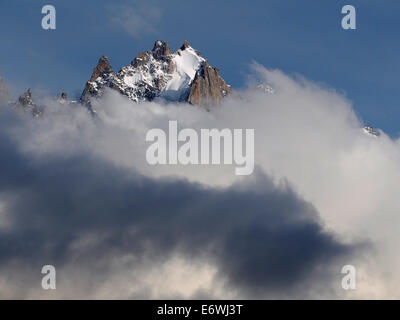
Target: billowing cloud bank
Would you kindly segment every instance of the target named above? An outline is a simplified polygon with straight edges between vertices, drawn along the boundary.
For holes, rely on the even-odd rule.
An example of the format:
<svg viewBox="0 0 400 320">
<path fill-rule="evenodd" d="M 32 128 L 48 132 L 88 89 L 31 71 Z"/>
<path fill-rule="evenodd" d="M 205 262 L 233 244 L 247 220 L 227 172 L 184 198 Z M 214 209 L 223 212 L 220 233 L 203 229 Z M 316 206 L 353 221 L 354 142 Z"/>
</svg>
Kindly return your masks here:
<svg viewBox="0 0 400 320">
<path fill-rule="evenodd" d="M 382 133 L 379 138 L 366 134 L 347 100 L 333 90 L 254 65 L 255 74 L 274 88 L 274 94 L 248 90 L 237 98 L 232 98 L 211 112 L 189 105 L 165 105 L 160 102 L 134 104 L 113 92 L 108 92 L 101 101 L 94 102 L 99 117 L 92 118 L 80 107 L 45 101 L 45 114 L 40 120 L 17 114 L 7 106 L 1 107 L 0 152 L 0 297 L 45 298 L 304 298 L 382 298 L 399 297 L 397 269 L 400 259 L 396 251 L 399 201 L 395 194 L 399 188 L 400 144 Z M 189 166 L 175 165 L 151 166 L 146 163 L 146 131 L 152 128 L 168 129 L 168 120 L 177 120 L 180 128 L 255 128 L 255 172 L 250 176 L 234 176 L 234 165 Z M 57 269 L 57 290 L 50 292 L 41 290 L 41 266 L 52 263 Z M 348 263 L 357 268 L 357 289 L 348 293 L 341 289 L 341 268 Z"/>
</svg>

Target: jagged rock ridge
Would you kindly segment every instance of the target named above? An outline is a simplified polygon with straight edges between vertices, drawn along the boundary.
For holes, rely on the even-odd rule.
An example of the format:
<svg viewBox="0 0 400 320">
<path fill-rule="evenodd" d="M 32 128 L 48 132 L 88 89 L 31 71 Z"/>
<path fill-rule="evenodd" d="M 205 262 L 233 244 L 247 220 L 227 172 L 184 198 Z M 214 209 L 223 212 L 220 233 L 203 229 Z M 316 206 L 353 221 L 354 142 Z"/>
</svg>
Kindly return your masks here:
<svg viewBox="0 0 400 320">
<path fill-rule="evenodd" d="M 186 40 L 182 46 L 176 52 L 172 53 L 166 41 L 156 41 L 152 50 L 141 53 L 127 66 L 122 67 L 120 71 L 115 74 L 108 58 L 104 56 L 101 57 L 82 93 L 81 101 L 86 104 L 90 104 L 90 98 L 101 96 L 105 88 L 111 88 L 118 91 L 135 102 L 148 101 L 158 98 L 176 102 L 181 101 L 202 106 L 209 107 L 218 104 L 222 98 L 229 94 L 232 89 L 219 74 L 219 70 L 211 66 L 206 59 L 202 57 L 200 52 L 192 48 Z"/>
<path fill-rule="evenodd" d="M 32 93 L 31 89 L 29 88 L 25 93 L 20 96 L 18 100 L 14 105 L 16 107 L 21 109 L 25 111 L 28 111 L 32 113 L 32 115 L 36 117 L 41 115 L 43 113 L 42 112 L 38 106 L 33 102 Z"/>
<path fill-rule="evenodd" d="M 364 132 L 366 132 L 366 133 L 376 137 L 380 136 L 380 133 L 373 128 L 372 126 L 368 125 L 367 125 L 363 127 Z"/>
</svg>

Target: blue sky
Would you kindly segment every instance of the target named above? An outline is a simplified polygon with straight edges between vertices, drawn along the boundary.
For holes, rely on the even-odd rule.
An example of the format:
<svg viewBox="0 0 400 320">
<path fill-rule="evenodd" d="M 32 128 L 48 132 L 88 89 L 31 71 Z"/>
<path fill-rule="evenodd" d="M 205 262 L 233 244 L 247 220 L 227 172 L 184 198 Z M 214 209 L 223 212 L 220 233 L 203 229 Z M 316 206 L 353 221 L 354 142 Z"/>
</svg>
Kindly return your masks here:
<svg viewBox="0 0 400 320">
<path fill-rule="evenodd" d="M 151 49 L 155 40 L 160 39 L 167 41 L 174 51 L 186 39 L 207 58 L 211 64 L 219 68 L 226 81 L 234 87 L 239 88 L 245 85 L 251 61 L 256 61 L 269 68 L 278 68 L 289 74 L 299 74 L 309 79 L 329 86 L 346 95 L 353 103 L 357 112 L 364 122 L 383 129 L 394 137 L 399 136 L 400 130 L 400 53 L 399 33 L 400 29 L 400 2 L 395 0 L 378 1 L 374 0 L 351 1 L 313 0 L 262 0 L 244 1 L 228 0 L 198 1 L 182 0 L 156 1 L 48 0 L 0 0 L 1 29 L 0 71 L 14 97 L 28 87 L 54 95 L 64 90 L 72 97 L 79 95 L 99 57 L 104 54 L 109 57 L 114 68 L 118 71 L 121 66 L 127 64 L 141 51 Z M 41 7 L 46 4 L 55 5 L 57 12 L 57 30 L 46 31 L 41 28 Z M 341 28 L 341 7 L 347 4 L 353 4 L 357 11 L 357 30 L 346 31 Z"/>
</svg>

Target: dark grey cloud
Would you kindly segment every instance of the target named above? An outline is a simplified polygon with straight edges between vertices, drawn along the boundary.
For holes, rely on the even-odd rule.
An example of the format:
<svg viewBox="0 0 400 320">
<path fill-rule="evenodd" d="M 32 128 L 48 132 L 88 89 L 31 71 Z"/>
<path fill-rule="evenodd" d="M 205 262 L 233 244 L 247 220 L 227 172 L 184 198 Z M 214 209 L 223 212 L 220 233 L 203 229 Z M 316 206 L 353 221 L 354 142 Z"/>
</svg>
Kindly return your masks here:
<svg viewBox="0 0 400 320">
<path fill-rule="evenodd" d="M 74 265 L 76 270 L 91 270 L 88 282 L 102 282 L 110 271 L 108 263 L 112 258 L 131 252 L 143 263 L 155 264 L 177 253 L 182 254 L 189 259 L 200 257 L 215 264 L 218 269 L 218 277 L 226 280 L 229 287 L 234 288 L 244 297 L 260 298 L 267 297 L 306 297 L 305 287 L 329 284 L 335 276 L 340 284 L 340 267 L 357 254 L 362 245 L 354 244 L 344 244 L 331 233 L 325 231 L 316 211 L 311 204 L 301 199 L 289 186 L 276 187 L 270 178 L 259 171 L 255 172 L 256 179 L 248 184 L 243 183 L 222 189 L 208 187 L 178 179 L 153 179 L 114 166 L 88 152 L 78 152 L 72 156 L 56 155 L 38 159 L 31 158 L 22 152 L 7 133 L 11 127 L 24 125 L 24 121 L 38 121 L 17 116 L 3 109 L 0 113 L 0 199 L 6 202 L 7 217 L 12 221 L 10 227 L 0 229 L 0 268 L 12 261 L 19 267 L 26 266 L 31 270 L 39 270 L 43 264 L 53 264 L 58 268 L 64 265 Z M 10 279 L 17 282 L 21 278 L 26 289 L 36 284 L 29 272 L 18 274 L 18 268 L 2 269 L 2 273 L 10 271 Z M 72 244 L 90 233 L 97 236 L 92 246 L 73 249 Z M 1 292 L 0 296 L 7 296 L 7 292 Z M 208 293 L 198 293 L 203 297 Z"/>
</svg>

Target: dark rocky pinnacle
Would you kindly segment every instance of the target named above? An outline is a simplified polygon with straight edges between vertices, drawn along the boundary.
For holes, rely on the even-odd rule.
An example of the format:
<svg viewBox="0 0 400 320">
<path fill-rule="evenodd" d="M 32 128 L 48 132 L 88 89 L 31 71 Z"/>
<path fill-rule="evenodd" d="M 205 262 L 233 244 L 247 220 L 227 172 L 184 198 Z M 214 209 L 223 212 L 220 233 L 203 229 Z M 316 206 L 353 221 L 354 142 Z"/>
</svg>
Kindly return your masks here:
<svg viewBox="0 0 400 320">
<path fill-rule="evenodd" d="M 160 40 L 156 40 L 154 46 L 152 50 L 153 56 L 155 59 L 159 59 L 170 54 L 170 49 L 167 42 Z"/>
<path fill-rule="evenodd" d="M 59 99 L 57 100 L 62 100 L 66 101 L 67 99 L 67 93 L 63 92 L 60 94 L 58 94 L 57 98 Z"/>
<path fill-rule="evenodd" d="M 26 92 L 19 97 L 18 102 L 21 106 L 25 107 L 29 106 L 33 106 L 32 93 L 31 89 L 29 88 Z"/>
<path fill-rule="evenodd" d="M 90 79 L 90 81 L 95 81 L 96 79 L 104 74 L 109 73 L 113 73 L 113 69 L 108 58 L 109 57 L 103 56 L 99 59 L 97 66 L 94 69 L 92 75 Z"/>
<path fill-rule="evenodd" d="M 181 50 L 185 50 L 186 48 L 190 47 L 190 46 L 189 42 L 185 39 L 183 44 L 180 48 Z"/>
</svg>

